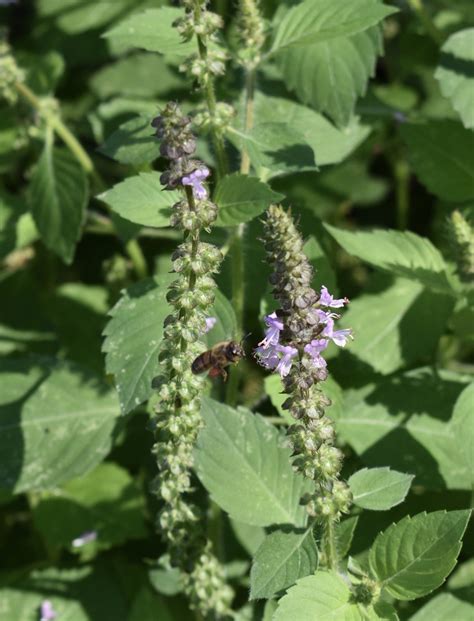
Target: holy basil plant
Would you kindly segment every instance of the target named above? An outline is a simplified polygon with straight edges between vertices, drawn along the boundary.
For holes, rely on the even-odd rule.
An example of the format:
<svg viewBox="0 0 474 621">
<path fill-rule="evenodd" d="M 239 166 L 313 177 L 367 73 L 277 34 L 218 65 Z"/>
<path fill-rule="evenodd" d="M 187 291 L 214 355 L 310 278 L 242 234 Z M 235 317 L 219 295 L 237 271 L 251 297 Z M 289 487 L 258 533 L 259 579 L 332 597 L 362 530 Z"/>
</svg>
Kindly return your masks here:
<svg viewBox="0 0 474 621">
<path fill-rule="evenodd" d="M 0 0 L 0 543 L 4 551 L 0 585 L 0 621 L 471 621 L 474 617 L 473 501 L 474 477 L 474 9 L 466 0 L 213 0 L 67 0 Z"/>
</svg>

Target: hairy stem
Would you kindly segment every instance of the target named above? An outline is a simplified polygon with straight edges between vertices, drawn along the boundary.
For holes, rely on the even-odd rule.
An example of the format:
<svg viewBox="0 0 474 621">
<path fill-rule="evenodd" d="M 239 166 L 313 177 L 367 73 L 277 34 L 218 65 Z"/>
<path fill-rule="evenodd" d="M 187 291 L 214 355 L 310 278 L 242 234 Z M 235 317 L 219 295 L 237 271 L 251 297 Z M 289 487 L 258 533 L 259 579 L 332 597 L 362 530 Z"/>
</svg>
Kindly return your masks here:
<svg viewBox="0 0 474 621">
<path fill-rule="evenodd" d="M 444 42 L 445 38 L 444 34 L 440 31 L 433 21 L 431 17 L 423 4 L 423 0 L 409 0 L 409 4 L 411 7 L 417 14 L 420 20 L 424 26 L 427 32 L 436 43 L 440 45 Z"/>
<path fill-rule="evenodd" d="M 228 166 L 223 133 L 215 124 L 217 103 L 216 99 L 213 79 L 208 76 L 205 87 L 206 102 L 209 114 L 211 118 L 212 122 L 211 136 L 217 160 L 217 175 L 218 179 L 224 176 L 228 170 Z M 197 39 L 199 56 L 203 61 L 207 62 L 208 56 L 207 46 L 205 42 L 204 37 L 200 35 L 196 35 Z M 199 0 L 195 4 L 195 11 L 196 19 L 198 22 L 201 15 L 201 6 Z"/>
<path fill-rule="evenodd" d="M 61 139 L 86 173 L 92 177 L 99 191 L 103 191 L 105 187 L 104 183 L 96 170 L 93 162 L 86 151 L 77 139 L 64 123 L 59 116 L 46 110 L 42 105 L 41 101 L 32 90 L 22 82 L 16 82 L 15 87 L 18 92 L 31 106 L 37 110 L 47 123 Z M 124 247 L 138 277 L 141 278 L 146 277 L 148 271 L 145 258 L 137 240 L 130 240 Z"/>
<path fill-rule="evenodd" d="M 237 228 L 231 240 L 232 280 L 232 302 L 236 315 L 238 331 L 242 334 L 243 330 L 245 299 L 245 286 L 244 277 L 245 269 L 243 247 L 243 240 L 246 228 L 242 222 Z M 245 117 L 244 130 L 246 134 L 253 127 L 254 111 L 255 69 L 250 69 L 246 72 L 245 87 Z M 235 405 L 237 400 L 239 377 L 239 371 L 235 370 L 231 376 L 227 387 L 226 400 L 229 405 Z M 242 156 L 240 170 L 241 174 L 248 174 L 250 170 L 250 161 L 245 147 L 242 152 Z"/>
<path fill-rule="evenodd" d="M 327 567 L 334 571 L 338 571 L 339 564 L 335 531 L 335 522 L 332 517 L 328 517 L 328 518 L 324 525 L 324 548 L 326 556 Z"/>
<path fill-rule="evenodd" d="M 44 109 L 39 98 L 23 83 L 17 82 L 15 86 L 19 94 L 33 106 L 38 111 L 64 142 L 80 164 L 86 173 L 93 175 L 95 172 L 94 165 L 91 159 L 80 143 L 57 115 L 52 114 Z"/>
<path fill-rule="evenodd" d="M 408 225 L 410 205 L 409 182 L 410 184 L 410 168 L 405 160 L 399 159 L 394 164 L 394 174 L 396 182 L 397 221 L 397 228 L 402 231 L 407 229 Z"/>
</svg>

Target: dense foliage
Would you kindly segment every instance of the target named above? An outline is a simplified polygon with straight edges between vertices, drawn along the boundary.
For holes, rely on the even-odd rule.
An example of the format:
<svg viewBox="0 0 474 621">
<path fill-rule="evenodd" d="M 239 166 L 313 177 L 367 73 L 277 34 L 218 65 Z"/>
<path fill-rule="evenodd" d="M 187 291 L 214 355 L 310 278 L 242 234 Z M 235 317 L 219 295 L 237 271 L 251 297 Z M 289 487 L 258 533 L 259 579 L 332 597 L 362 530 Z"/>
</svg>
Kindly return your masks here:
<svg viewBox="0 0 474 621">
<path fill-rule="evenodd" d="M 474 615 L 474 531 L 470 518 L 474 500 L 474 228 L 474 6 L 470 0 L 213 0 L 35 0 L 0 0 L 0 503 L 0 621 L 214 621 L 232 619 L 240 621 L 470 621 Z"/>
</svg>

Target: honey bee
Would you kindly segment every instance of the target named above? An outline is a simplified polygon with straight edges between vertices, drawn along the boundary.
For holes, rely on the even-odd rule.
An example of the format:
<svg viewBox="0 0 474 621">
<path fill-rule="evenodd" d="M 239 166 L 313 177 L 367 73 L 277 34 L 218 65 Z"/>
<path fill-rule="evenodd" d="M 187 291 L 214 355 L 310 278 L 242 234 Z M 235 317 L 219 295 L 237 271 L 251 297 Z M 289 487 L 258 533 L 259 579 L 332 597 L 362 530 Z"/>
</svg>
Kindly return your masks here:
<svg viewBox="0 0 474 621">
<path fill-rule="evenodd" d="M 231 364 L 236 363 L 246 355 L 242 345 L 232 340 L 227 341 L 222 341 L 216 344 L 210 349 L 197 356 L 192 364 L 191 369 L 194 374 L 198 374 L 203 373 L 209 370 L 209 377 L 217 377 L 221 374 L 225 383 L 229 372 L 224 368 Z"/>
</svg>

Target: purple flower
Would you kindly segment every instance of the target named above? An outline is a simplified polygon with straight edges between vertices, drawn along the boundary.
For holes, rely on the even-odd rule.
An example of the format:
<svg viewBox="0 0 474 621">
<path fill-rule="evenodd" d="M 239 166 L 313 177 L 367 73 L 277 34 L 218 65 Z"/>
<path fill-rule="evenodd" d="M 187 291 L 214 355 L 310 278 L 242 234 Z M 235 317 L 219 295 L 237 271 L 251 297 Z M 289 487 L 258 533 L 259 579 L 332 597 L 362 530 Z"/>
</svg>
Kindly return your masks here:
<svg viewBox="0 0 474 621">
<path fill-rule="evenodd" d="M 16 4 L 18 0 L 0 0 L 0 6 L 5 6 L 13 4 Z"/>
<path fill-rule="evenodd" d="M 320 298 L 319 303 L 323 306 L 335 308 L 341 308 L 350 301 L 346 298 L 340 299 L 335 299 L 330 293 L 329 295 L 328 289 L 324 286 L 322 286 L 320 294 Z"/>
<path fill-rule="evenodd" d="M 395 111 L 393 114 L 393 117 L 395 121 L 401 124 L 405 123 L 407 122 L 407 118 L 405 114 L 404 113 L 399 111 Z"/>
<path fill-rule="evenodd" d="M 327 348 L 328 344 L 328 339 L 315 339 L 305 346 L 304 351 L 309 354 L 312 359 L 313 364 L 316 368 L 321 369 L 326 368 L 327 364 L 325 360 L 321 355 L 321 352 Z"/>
<path fill-rule="evenodd" d="M 352 338 L 352 330 L 348 329 L 334 330 L 334 319 L 330 316 L 326 320 L 326 325 L 321 335 L 330 339 L 338 346 L 343 347 L 346 345 L 348 338 Z"/>
<path fill-rule="evenodd" d="M 260 346 L 267 347 L 270 345 L 278 344 L 280 332 L 283 330 L 283 323 L 277 316 L 276 312 L 274 312 L 269 315 L 265 316 L 264 320 L 268 328 L 265 332 L 265 337 L 259 344 Z"/>
<path fill-rule="evenodd" d="M 215 325 L 217 321 L 217 318 L 213 317 L 207 317 L 205 320 L 205 326 L 206 324 L 205 332 L 203 333 L 208 333 Z"/>
<path fill-rule="evenodd" d="M 279 353 L 282 353 L 283 355 L 278 364 L 276 370 L 282 378 L 288 375 L 292 365 L 292 358 L 299 352 L 296 348 L 289 346 L 283 346 L 279 345 L 278 348 Z"/>
<path fill-rule="evenodd" d="M 266 346 L 260 346 L 255 349 L 255 353 L 258 359 L 258 362 L 265 368 L 270 370 L 274 370 L 280 362 L 280 358 L 278 354 L 279 349 L 279 345 L 270 345 Z"/>
<path fill-rule="evenodd" d="M 77 538 L 75 538 L 72 542 L 72 546 L 75 548 L 79 548 L 97 539 L 97 532 L 95 531 L 87 531 L 81 535 Z"/>
<path fill-rule="evenodd" d="M 57 617 L 57 613 L 54 611 L 52 603 L 48 600 L 44 600 L 41 604 L 40 609 L 40 621 L 51 621 Z"/>
<path fill-rule="evenodd" d="M 208 193 L 202 182 L 209 176 L 210 172 L 208 168 L 203 166 L 194 171 L 190 174 L 186 176 L 183 176 L 181 180 L 183 185 L 192 187 L 193 194 L 198 200 L 202 200 L 207 199 Z"/>
</svg>

